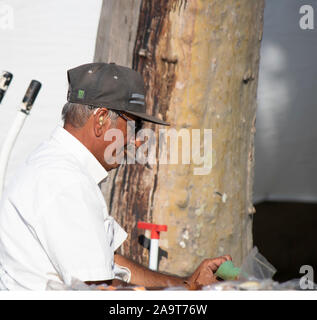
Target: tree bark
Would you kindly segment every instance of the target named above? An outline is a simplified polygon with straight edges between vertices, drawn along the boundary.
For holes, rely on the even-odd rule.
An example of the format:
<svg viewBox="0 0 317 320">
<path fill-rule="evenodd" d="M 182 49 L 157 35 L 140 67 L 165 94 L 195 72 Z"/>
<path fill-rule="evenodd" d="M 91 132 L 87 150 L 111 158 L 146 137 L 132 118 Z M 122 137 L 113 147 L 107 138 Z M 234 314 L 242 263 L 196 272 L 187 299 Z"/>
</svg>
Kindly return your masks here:
<svg viewBox="0 0 317 320">
<path fill-rule="evenodd" d="M 143 75 L 147 91 L 147 112 L 170 122 L 173 129 L 213 129 L 212 154 L 213 167 L 209 175 L 193 175 L 195 164 L 185 165 L 125 165 L 115 171 L 103 187 L 110 213 L 129 232 L 129 237 L 122 247 L 122 253 L 146 265 L 148 253 L 138 242 L 138 237 L 143 233 L 136 229 L 137 221 L 145 221 L 168 225 L 168 232 L 161 234 L 160 247 L 169 254 L 160 260 L 160 270 L 184 275 L 196 268 L 203 258 L 230 253 L 238 266 L 252 246 L 252 216 L 254 212 L 252 201 L 254 150 L 253 142 L 255 130 L 256 96 L 263 23 L 264 0 L 190 0 L 145 0 L 139 1 L 115 0 L 104 0 L 96 46 L 95 61 L 113 62 L 132 67 Z M 147 125 L 158 132 L 158 126 Z M 111 5 L 114 11 L 108 11 Z"/>
</svg>

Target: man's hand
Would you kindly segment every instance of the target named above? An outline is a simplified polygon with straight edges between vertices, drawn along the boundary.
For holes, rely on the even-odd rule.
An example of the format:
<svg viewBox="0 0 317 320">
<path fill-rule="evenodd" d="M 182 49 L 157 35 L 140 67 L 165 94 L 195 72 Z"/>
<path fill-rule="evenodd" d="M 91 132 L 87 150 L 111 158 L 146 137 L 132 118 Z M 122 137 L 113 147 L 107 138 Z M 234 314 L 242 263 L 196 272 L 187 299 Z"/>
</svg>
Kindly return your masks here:
<svg viewBox="0 0 317 320">
<path fill-rule="evenodd" d="M 196 290 L 201 288 L 203 286 L 211 284 L 217 282 L 216 276 L 214 274 L 222 263 L 228 260 L 232 260 L 231 256 L 230 255 L 227 255 L 212 259 L 205 259 L 191 276 L 189 276 L 186 282 L 188 289 L 192 290 Z"/>
</svg>

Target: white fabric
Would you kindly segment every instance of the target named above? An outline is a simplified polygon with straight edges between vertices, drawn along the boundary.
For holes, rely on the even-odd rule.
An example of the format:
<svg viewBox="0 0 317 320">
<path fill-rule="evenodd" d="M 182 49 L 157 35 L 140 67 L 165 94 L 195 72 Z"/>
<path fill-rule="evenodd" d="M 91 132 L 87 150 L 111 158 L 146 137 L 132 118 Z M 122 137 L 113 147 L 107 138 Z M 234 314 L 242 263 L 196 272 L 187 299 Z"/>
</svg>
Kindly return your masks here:
<svg viewBox="0 0 317 320">
<path fill-rule="evenodd" d="M 126 267 L 121 266 L 117 264 L 114 265 L 114 270 L 115 278 L 126 282 L 129 283 L 131 280 L 131 271 Z"/>
<path fill-rule="evenodd" d="M 44 290 L 48 280 L 58 281 L 67 284 L 74 278 L 84 281 L 94 281 L 112 279 L 116 277 L 113 256 L 115 251 L 127 237 L 126 233 L 108 213 L 106 204 L 98 184 L 107 177 L 107 172 L 83 144 L 61 127 L 57 127 L 50 139 L 42 144 L 30 155 L 9 184 L 3 195 L 0 207 L 0 262 L 2 266 L 0 274 L 3 286 L 9 290 L 20 289 Z"/>
</svg>

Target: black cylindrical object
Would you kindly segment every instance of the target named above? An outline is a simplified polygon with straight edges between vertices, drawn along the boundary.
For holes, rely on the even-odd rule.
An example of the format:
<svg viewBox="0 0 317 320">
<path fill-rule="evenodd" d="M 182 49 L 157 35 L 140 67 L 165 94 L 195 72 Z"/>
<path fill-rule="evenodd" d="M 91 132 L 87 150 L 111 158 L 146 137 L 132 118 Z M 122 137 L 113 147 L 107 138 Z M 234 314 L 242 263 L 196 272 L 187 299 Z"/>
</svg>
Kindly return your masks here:
<svg viewBox="0 0 317 320">
<path fill-rule="evenodd" d="M 23 103 L 26 109 L 26 111 L 30 111 L 37 96 L 41 88 L 41 84 L 39 81 L 33 80 L 32 80 L 23 99 Z"/>
<path fill-rule="evenodd" d="M 13 74 L 9 72 L 5 71 L 4 71 L 1 76 L 0 81 L 0 104 L 10 84 L 13 77 Z"/>
</svg>

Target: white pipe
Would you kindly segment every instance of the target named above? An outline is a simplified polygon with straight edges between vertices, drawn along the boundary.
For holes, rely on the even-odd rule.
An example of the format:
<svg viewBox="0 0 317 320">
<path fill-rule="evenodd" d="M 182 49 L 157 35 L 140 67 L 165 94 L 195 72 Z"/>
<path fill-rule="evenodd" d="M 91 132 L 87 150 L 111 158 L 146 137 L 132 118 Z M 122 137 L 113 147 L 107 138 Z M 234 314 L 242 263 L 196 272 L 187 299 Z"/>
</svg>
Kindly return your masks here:
<svg viewBox="0 0 317 320">
<path fill-rule="evenodd" d="M 4 97 L 9 86 L 12 80 L 13 76 L 10 72 L 5 71 L 1 73 L 0 80 L 0 104 L 2 101 L 3 97 Z"/>
<path fill-rule="evenodd" d="M 12 149 L 19 134 L 22 128 L 28 113 L 23 111 L 19 110 L 17 115 L 3 144 L 0 155 L 0 200 L 2 195 L 4 184 L 7 167 L 9 159 Z"/>
<path fill-rule="evenodd" d="M 150 250 L 149 267 L 150 269 L 155 271 L 157 270 L 158 262 L 158 253 L 159 243 L 159 239 L 151 239 Z"/>
</svg>

